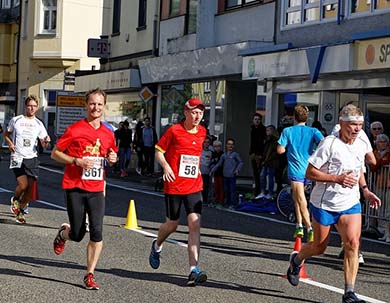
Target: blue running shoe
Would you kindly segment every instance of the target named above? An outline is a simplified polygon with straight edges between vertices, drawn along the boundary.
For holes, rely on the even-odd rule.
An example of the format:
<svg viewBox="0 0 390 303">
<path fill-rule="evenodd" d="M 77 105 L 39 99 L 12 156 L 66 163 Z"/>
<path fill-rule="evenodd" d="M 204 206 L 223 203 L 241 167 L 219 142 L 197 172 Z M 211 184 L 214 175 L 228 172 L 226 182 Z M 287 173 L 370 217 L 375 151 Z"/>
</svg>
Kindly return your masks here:
<svg viewBox="0 0 390 303">
<path fill-rule="evenodd" d="M 187 285 L 188 286 L 194 286 L 199 283 L 203 283 L 207 281 L 207 276 L 206 272 L 200 271 L 196 266 L 196 268 L 192 270 L 188 278 Z"/>
<path fill-rule="evenodd" d="M 155 244 L 157 240 L 156 238 L 152 243 L 151 250 L 149 258 L 149 262 L 150 266 L 154 269 L 158 269 L 160 265 L 160 253 L 162 252 L 157 252 L 155 249 Z"/>
<path fill-rule="evenodd" d="M 362 303 L 366 303 L 366 301 L 364 300 L 359 299 L 353 291 L 350 291 L 343 295 L 342 300 L 343 303 L 356 303 L 354 302 Z"/>
<path fill-rule="evenodd" d="M 297 251 L 293 251 L 290 256 L 290 265 L 287 272 L 287 278 L 291 285 L 296 286 L 299 284 L 301 265 L 299 266 L 295 264 L 294 259 L 298 254 L 298 252 Z"/>
</svg>

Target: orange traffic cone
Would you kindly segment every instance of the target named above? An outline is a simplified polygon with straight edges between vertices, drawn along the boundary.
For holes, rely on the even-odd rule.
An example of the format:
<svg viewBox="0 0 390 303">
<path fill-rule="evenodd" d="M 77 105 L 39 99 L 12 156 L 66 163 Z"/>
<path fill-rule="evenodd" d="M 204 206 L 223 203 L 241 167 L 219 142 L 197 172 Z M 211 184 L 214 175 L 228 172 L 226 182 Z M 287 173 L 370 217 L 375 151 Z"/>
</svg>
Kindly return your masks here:
<svg viewBox="0 0 390 303">
<path fill-rule="evenodd" d="M 37 180 L 34 180 L 32 186 L 31 196 L 31 200 L 34 200 L 35 201 L 39 199 L 38 188 L 38 184 Z"/>
<path fill-rule="evenodd" d="M 299 252 L 301 250 L 302 242 L 302 237 L 297 237 L 295 238 L 294 251 Z M 312 278 L 308 276 L 305 269 L 305 263 L 303 263 L 300 272 L 300 278 L 306 279 L 310 279 Z"/>
</svg>

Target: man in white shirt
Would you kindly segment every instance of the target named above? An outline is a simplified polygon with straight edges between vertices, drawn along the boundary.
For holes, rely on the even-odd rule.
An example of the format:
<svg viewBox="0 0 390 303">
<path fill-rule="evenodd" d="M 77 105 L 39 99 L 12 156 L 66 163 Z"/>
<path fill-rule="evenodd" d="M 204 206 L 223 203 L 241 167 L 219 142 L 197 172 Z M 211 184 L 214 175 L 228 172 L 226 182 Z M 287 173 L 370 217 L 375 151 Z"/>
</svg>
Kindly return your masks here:
<svg viewBox="0 0 390 303">
<path fill-rule="evenodd" d="M 314 231 L 314 241 L 304 244 L 300 251 L 291 253 L 290 264 L 287 273 L 288 281 L 294 286 L 298 285 L 300 270 L 305 259 L 313 256 L 322 254 L 325 250 L 329 241 L 332 224 L 336 225 L 343 242 L 345 251 L 344 260 L 344 272 L 345 286 L 342 302 L 365 302 L 355 296 L 354 287 L 359 264 L 358 259 L 359 244 L 361 229 L 361 209 L 359 188 L 361 188 L 365 199 L 369 202 L 371 207 L 377 208 L 381 205 L 381 201 L 367 186 L 363 171 L 364 159 L 368 148 L 367 143 L 358 137 L 364 122 L 363 113 L 351 103 L 343 108 L 340 114 L 340 127 L 339 136 L 330 135 L 320 142 L 319 146 L 309 159 L 309 165 L 306 172 L 306 177 L 316 182 L 310 198 L 310 208 L 312 215 L 312 223 Z"/>
<path fill-rule="evenodd" d="M 7 127 L 4 137 L 9 147 L 11 153 L 10 158 L 10 169 L 12 169 L 15 175 L 17 183 L 14 195 L 11 199 L 11 210 L 16 216 L 16 222 L 23 224 L 26 223 L 24 215 L 24 210 L 27 206 L 28 202 L 32 200 L 33 187 L 39 175 L 38 163 L 38 153 L 37 151 L 39 139 L 43 148 L 47 148 L 50 143 L 50 138 L 43 123 L 35 116 L 38 110 L 39 101 L 37 97 L 33 95 L 29 95 L 25 100 L 25 113 L 11 119 Z"/>
</svg>

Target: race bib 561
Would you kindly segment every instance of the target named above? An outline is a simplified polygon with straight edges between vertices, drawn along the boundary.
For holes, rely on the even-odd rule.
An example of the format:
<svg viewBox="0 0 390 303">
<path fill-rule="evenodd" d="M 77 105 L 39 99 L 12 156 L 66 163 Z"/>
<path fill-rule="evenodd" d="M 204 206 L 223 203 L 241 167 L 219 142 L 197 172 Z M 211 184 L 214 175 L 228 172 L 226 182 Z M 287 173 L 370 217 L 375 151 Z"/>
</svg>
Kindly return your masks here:
<svg viewBox="0 0 390 303">
<path fill-rule="evenodd" d="M 94 161 L 94 165 L 93 168 L 89 169 L 83 169 L 82 179 L 85 180 L 103 180 L 104 168 L 104 158 L 100 157 L 83 157 L 83 159 L 86 159 Z"/>
</svg>

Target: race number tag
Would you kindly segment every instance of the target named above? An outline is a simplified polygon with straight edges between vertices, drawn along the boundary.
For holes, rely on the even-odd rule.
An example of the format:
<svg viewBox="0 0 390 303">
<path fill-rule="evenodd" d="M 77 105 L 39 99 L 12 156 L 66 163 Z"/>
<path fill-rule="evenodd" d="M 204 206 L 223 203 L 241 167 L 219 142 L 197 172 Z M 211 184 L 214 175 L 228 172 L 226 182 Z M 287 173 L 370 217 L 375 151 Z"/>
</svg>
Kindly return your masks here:
<svg viewBox="0 0 390 303">
<path fill-rule="evenodd" d="M 82 179 L 85 180 L 103 180 L 103 170 L 104 158 L 100 157 L 83 157 L 83 159 L 86 159 L 94 161 L 94 165 L 93 168 L 89 169 L 83 169 Z"/>
<path fill-rule="evenodd" d="M 23 160 L 23 157 L 18 155 L 12 154 L 11 153 L 10 160 L 10 165 L 9 167 L 10 169 L 15 168 L 21 168 Z"/>
<path fill-rule="evenodd" d="M 181 177 L 190 178 L 197 178 L 199 173 L 199 166 L 200 158 L 199 156 L 185 155 L 181 155 L 180 162 L 179 170 L 179 174 L 177 174 Z"/>
</svg>

